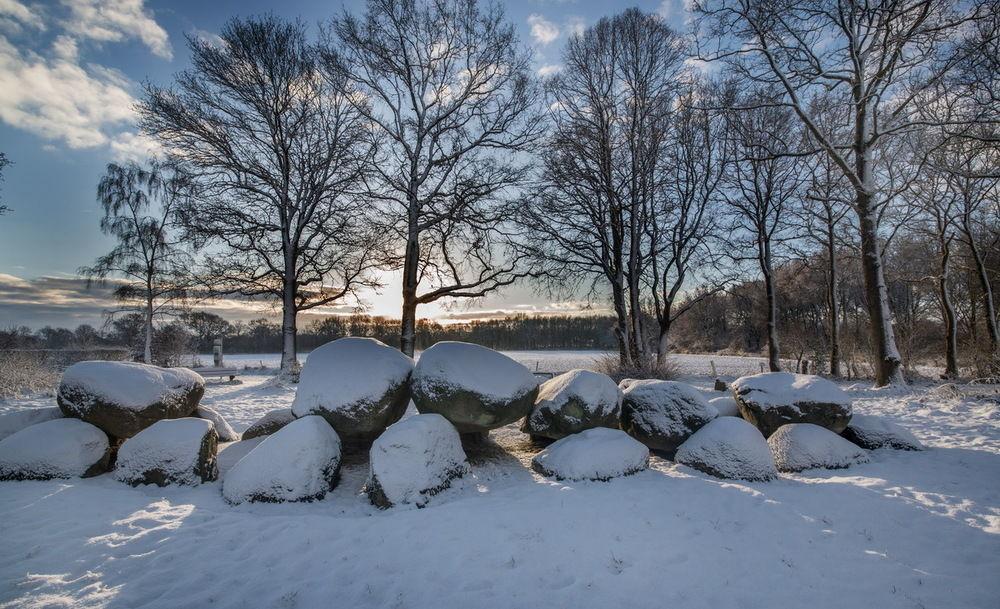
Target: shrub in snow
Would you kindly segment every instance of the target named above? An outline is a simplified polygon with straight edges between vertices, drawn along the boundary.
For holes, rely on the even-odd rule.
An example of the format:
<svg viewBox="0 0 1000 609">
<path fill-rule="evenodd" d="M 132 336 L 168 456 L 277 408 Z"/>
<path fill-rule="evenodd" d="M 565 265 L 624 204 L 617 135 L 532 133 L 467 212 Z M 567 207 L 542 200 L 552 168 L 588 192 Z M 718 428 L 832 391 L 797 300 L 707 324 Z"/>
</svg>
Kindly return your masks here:
<svg viewBox="0 0 1000 609">
<path fill-rule="evenodd" d="M 775 372 L 742 377 L 732 383 L 732 390 L 743 418 L 757 426 L 767 438 L 783 425 L 790 423 L 810 423 L 822 426 L 839 434 L 845 429 L 852 416 L 852 402 L 850 397 L 834 383 L 821 377 L 783 372 Z"/>
<path fill-rule="evenodd" d="M 32 425 L 59 418 L 64 416 L 60 408 L 56 406 L 51 407 L 33 408 L 27 408 L 11 412 L 0 414 L 0 440 L 1 440 L 23 429 Z"/>
<path fill-rule="evenodd" d="M 149 365 L 129 362 L 85 361 L 70 366 L 64 373 L 58 391 L 57 400 L 65 416 L 78 418 L 95 425 L 114 438 L 129 438 L 159 420 L 186 417 L 193 414 L 204 392 L 204 379 L 193 371 L 183 368 L 167 369 Z"/>
<path fill-rule="evenodd" d="M 630 475 L 647 468 L 649 457 L 648 448 L 621 430 L 605 428 L 593 428 L 560 439 L 547 447 L 532 459 L 532 468 L 542 475 L 554 477 L 558 480 L 580 481 L 585 480 L 605 481 L 617 477 Z"/>
<path fill-rule="evenodd" d="M 889 448 L 901 450 L 924 450 L 923 444 L 907 429 L 882 417 L 870 415 L 856 415 L 852 417 L 848 426 L 844 431 L 842 436 L 860 447 L 867 449 Z"/>
<path fill-rule="evenodd" d="M 719 416 L 740 417 L 741 415 L 737 402 L 732 396 L 720 396 L 708 400 L 708 403 L 717 409 Z"/>
<path fill-rule="evenodd" d="M 297 419 L 290 408 L 270 411 L 252 424 L 242 433 L 242 440 L 248 440 L 257 437 L 269 435 L 274 433 Z"/>
<path fill-rule="evenodd" d="M 612 379 L 606 375 L 588 370 L 576 369 L 542 382 L 532 411 L 525 419 L 520 430 L 531 435 L 557 439 L 595 427 L 619 428 L 620 422 L 620 412 L 622 392 Z"/>
<path fill-rule="evenodd" d="M 621 415 L 621 428 L 650 448 L 661 451 L 671 459 L 679 446 L 698 429 L 718 416 L 718 411 L 710 405 L 698 390 L 687 384 L 672 381 L 650 380 L 634 381 L 625 389 Z"/>
<path fill-rule="evenodd" d="M 164 486 L 173 484 L 194 486 L 203 482 L 215 480 L 218 476 L 217 456 L 218 436 L 211 421 L 192 417 L 159 421 L 124 442 L 118 451 L 114 473 L 116 480 L 135 486 L 142 484 L 153 484 Z"/>
<path fill-rule="evenodd" d="M 526 367 L 499 352 L 474 344 L 447 341 L 437 343 L 422 353 L 414 369 L 412 381 L 413 400 L 419 412 L 440 414 L 449 420 L 461 433 L 484 432 L 514 422 L 527 415 L 534 403 L 538 390 L 538 381 Z"/>
<path fill-rule="evenodd" d="M 776 478 L 778 474 L 771 451 L 764 437 L 756 427 L 742 419 L 731 416 L 722 416 L 711 421 L 697 431 L 680 446 L 675 455 L 675 461 L 719 478 L 755 481 L 767 481 Z"/>
<path fill-rule="evenodd" d="M 307 416 L 293 421 L 267 437 L 236 463 L 225 475 L 222 490 L 225 500 L 233 504 L 248 502 L 290 502 L 318 500 L 335 487 L 338 480 L 341 457 L 341 442 L 335 431 L 321 416 Z"/>
<path fill-rule="evenodd" d="M 220 442 L 232 442 L 240 440 L 240 436 L 216 410 L 207 406 L 199 405 L 196 411 L 195 415 L 200 418 L 212 422 Z"/>
<path fill-rule="evenodd" d="M 372 338 L 346 337 L 328 343 L 311 352 L 302 370 L 292 409 L 297 418 L 313 414 L 323 416 L 334 428 L 340 437 L 374 437 L 403 416 L 410 399 L 409 380 L 414 367 L 413 360 L 396 349 Z"/>
<path fill-rule="evenodd" d="M 796 472 L 808 469 L 821 468 L 832 469 L 845 468 L 855 463 L 866 462 L 868 458 L 866 451 L 826 428 L 810 423 L 785 424 L 767 439 L 778 470 L 784 472 Z"/>
<path fill-rule="evenodd" d="M 21 429 L 0 441 L 0 480 L 45 480 L 55 478 L 87 477 L 98 475 L 107 471 L 110 457 L 110 446 L 108 436 L 98 428 L 88 423 L 72 418 L 61 418 L 40 423 Z"/>
<path fill-rule="evenodd" d="M 365 489 L 372 503 L 381 508 L 386 508 L 399 504 L 413 504 L 423 508 L 431 496 L 449 487 L 452 480 L 463 476 L 470 471 L 458 432 L 444 417 L 436 414 L 422 414 L 407 418 L 390 426 L 375 441 L 370 450 L 370 474 Z"/>
</svg>

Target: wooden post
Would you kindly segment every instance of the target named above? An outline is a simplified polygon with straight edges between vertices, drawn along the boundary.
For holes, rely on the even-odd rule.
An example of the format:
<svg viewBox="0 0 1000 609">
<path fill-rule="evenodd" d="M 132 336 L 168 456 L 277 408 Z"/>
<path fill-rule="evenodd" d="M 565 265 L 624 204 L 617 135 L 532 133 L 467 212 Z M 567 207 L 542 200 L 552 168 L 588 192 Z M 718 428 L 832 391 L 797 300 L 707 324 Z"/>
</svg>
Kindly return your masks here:
<svg viewBox="0 0 1000 609">
<path fill-rule="evenodd" d="M 214 365 L 216 368 L 220 368 L 224 367 L 224 359 L 223 352 L 222 339 L 215 339 L 213 343 L 213 353 Z"/>
</svg>

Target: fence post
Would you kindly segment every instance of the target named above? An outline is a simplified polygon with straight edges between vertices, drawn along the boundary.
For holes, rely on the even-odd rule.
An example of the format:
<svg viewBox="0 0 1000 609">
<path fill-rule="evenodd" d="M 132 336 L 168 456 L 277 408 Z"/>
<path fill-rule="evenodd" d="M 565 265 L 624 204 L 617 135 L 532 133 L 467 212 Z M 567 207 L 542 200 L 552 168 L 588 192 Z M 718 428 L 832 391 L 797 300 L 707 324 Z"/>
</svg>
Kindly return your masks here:
<svg viewBox="0 0 1000 609">
<path fill-rule="evenodd" d="M 214 365 L 216 368 L 220 368 L 224 367 L 224 358 L 223 353 L 222 338 L 218 339 L 215 339 L 213 343 L 213 355 Z"/>
</svg>

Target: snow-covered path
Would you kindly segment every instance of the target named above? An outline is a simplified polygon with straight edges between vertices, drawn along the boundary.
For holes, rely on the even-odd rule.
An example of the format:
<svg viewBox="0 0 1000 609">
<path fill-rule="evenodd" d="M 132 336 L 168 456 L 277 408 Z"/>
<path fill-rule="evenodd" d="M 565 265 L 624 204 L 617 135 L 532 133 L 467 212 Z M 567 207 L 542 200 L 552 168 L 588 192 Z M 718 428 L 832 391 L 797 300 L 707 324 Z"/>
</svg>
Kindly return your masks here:
<svg viewBox="0 0 1000 609">
<path fill-rule="evenodd" d="M 218 482 L 191 489 L 124 486 L 107 475 L 94 479 L 53 482 L 8 482 L 0 484 L 0 607 L 348 607 L 891 607 L 997 607 L 1000 584 L 1000 403 L 990 399 L 966 400 L 924 388 L 891 393 L 855 390 L 857 412 L 884 414 L 912 429 L 931 449 L 924 452 L 875 451 L 870 462 L 839 471 L 809 471 L 768 483 L 728 483 L 654 457 L 652 470 L 611 482 L 555 483 L 533 474 L 526 464 L 534 450 L 512 426 L 493 433 L 494 442 L 471 454 L 475 476 L 433 498 L 427 508 L 378 511 L 359 493 L 367 470 L 364 456 L 348 457 L 340 486 L 322 501 L 311 504 L 229 506 L 221 499 Z M 289 405 L 294 390 L 273 385 L 269 377 L 250 375 L 241 386 L 211 382 L 206 400 L 241 430 L 266 410 Z M 219 456 L 223 470 L 247 447 L 232 443 Z"/>
</svg>

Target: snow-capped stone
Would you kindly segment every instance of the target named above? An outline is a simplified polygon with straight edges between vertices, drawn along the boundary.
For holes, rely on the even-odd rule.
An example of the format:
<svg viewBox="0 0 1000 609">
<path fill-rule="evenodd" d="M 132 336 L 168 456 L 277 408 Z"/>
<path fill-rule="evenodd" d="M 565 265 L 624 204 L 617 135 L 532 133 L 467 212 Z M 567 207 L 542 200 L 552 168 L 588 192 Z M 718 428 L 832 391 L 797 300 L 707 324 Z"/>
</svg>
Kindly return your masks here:
<svg viewBox="0 0 1000 609">
<path fill-rule="evenodd" d="M 621 415 L 621 428 L 650 448 L 664 453 L 668 458 L 672 458 L 678 447 L 699 428 L 718 416 L 718 411 L 710 405 L 699 391 L 690 385 L 673 381 L 651 380 L 635 381 L 625 389 Z"/>
<path fill-rule="evenodd" d="M 514 360 L 492 349 L 469 343 L 444 341 L 437 343 L 422 353 L 413 372 L 412 383 L 413 399 L 419 412 L 440 414 L 449 420 L 461 433 L 484 432 L 514 422 L 527 415 L 534 404 L 538 389 L 538 381 L 528 369 Z"/>
<path fill-rule="evenodd" d="M 25 428 L 36 424 L 55 419 L 64 417 L 64 415 L 59 407 L 55 406 L 50 407 L 32 408 L 27 408 L 6 413 L 0 415 L 0 440 L 1 440 Z"/>
<path fill-rule="evenodd" d="M 272 410 L 268 412 L 248 427 L 242 434 L 241 439 L 247 440 L 258 437 L 272 434 L 297 419 L 290 408 Z"/>
<path fill-rule="evenodd" d="M 879 416 L 855 414 L 841 436 L 861 447 L 867 449 L 890 448 L 900 450 L 924 450 L 924 446 L 920 442 L 910 431 L 898 424 Z"/>
<path fill-rule="evenodd" d="M 542 475 L 554 477 L 558 480 L 580 481 L 585 480 L 605 481 L 617 477 L 629 475 L 648 468 L 649 450 L 645 445 L 620 430 L 599 427 L 586 430 L 558 440 L 536 455 L 532 461 L 532 468 Z"/>
<path fill-rule="evenodd" d="M 78 418 L 97 426 L 114 438 L 129 438 L 159 420 L 186 417 L 193 414 L 204 392 L 204 378 L 187 368 L 166 368 L 131 362 L 85 361 L 71 365 L 64 373 L 58 390 L 57 401 L 65 416 Z"/>
<path fill-rule="evenodd" d="M 719 416 L 742 417 L 736 400 L 731 396 L 720 396 L 708 400 L 708 403 L 715 407 L 719 413 Z"/>
<path fill-rule="evenodd" d="M 575 369 L 552 378 L 541 384 L 533 409 L 525 419 L 520 430 L 531 435 L 557 439 L 594 427 L 618 428 L 620 424 L 620 410 L 623 392 L 608 375 L 587 370 Z"/>
<path fill-rule="evenodd" d="M 771 451 L 766 440 L 757 428 L 743 419 L 731 416 L 721 416 L 705 425 L 697 431 L 678 448 L 674 461 L 720 478 L 754 481 L 767 481 L 776 478 L 778 474 Z"/>
<path fill-rule="evenodd" d="M 634 383 L 642 379 L 625 378 L 618 383 L 618 387 L 623 391 L 627 388 Z"/>
<path fill-rule="evenodd" d="M 213 408 L 203 405 L 199 405 L 196 411 L 196 416 L 209 421 L 213 423 L 219 442 L 232 442 L 240 440 L 240 436 L 229 424 L 222 415 Z"/>
<path fill-rule="evenodd" d="M 767 438 L 783 425 L 790 423 L 810 423 L 822 426 L 838 434 L 844 431 L 852 416 L 852 399 L 834 383 L 819 376 L 777 372 L 741 377 L 732 383 L 733 395 L 739 406 L 743 418 L 756 425 Z"/>
<path fill-rule="evenodd" d="M 129 485 L 152 484 L 164 486 L 175 484 L 193 486 L 218 478 L 217 456 L 218 436 L 211 421 L 201 418 L 188 417 L 158 421 L 124 442 L 118 451 L 114 473 L 114 478 Z"/>
<path fill-rule="evenodd" d="M 45 480 L 55 478 L 87 477 L 98 475 L 107 471 L 110 455 L 110 445 L 107 435 L 97 427 L 75 418 L 60 418 L 32 425 L 14 433 L 0 441 L 0 480 Z"/>
<path fill-rule="evenodd" d="M 313 414 L 323 416 L 334 428 L 340 437 L 373 437 L 401 418 L 410 400 L 409 380 L 414 367 L 413 360 L 396 349 L 372 338 L 346 337 L 325 344 L 310 353 L 301 373 L 292 408 L 297 418 Z"/>
<path fill-rule="evenodd" d="M 453 425 L 440 415 L 431 413 L 413 416 L 391 425 L 375 441 L 370 450 L 370 474 L 365 489 L 372 503 L 384 509 L 399 504 L 413 504 L 422 508 L 431 496 L 449 487 L 454 479 L 464 476 L 470 469 L 459 435 Z"/>
<path fill-rule="evenodd" d="M 836 469 L 848 467 L 853 464 L 869 461 L 866 451 L 826 428 L 811 423 L 796 423 L 782 426 L 769 437 L 768 441 L 778 470 L 784 472 L 796 472 L 817 468 Z"/>
<path fill-rule="evenodd" d="M 313 415 L 294 420 L 266 438 L 238 461 L 227 473 L 223 481 L 223 495 L 226 501 L 233 504 L 248 502 L 291 502 L 319 500 L 337 484 L 341 459 L 341 442 L 333 428 L 321 417 Z"/>
</svg>

